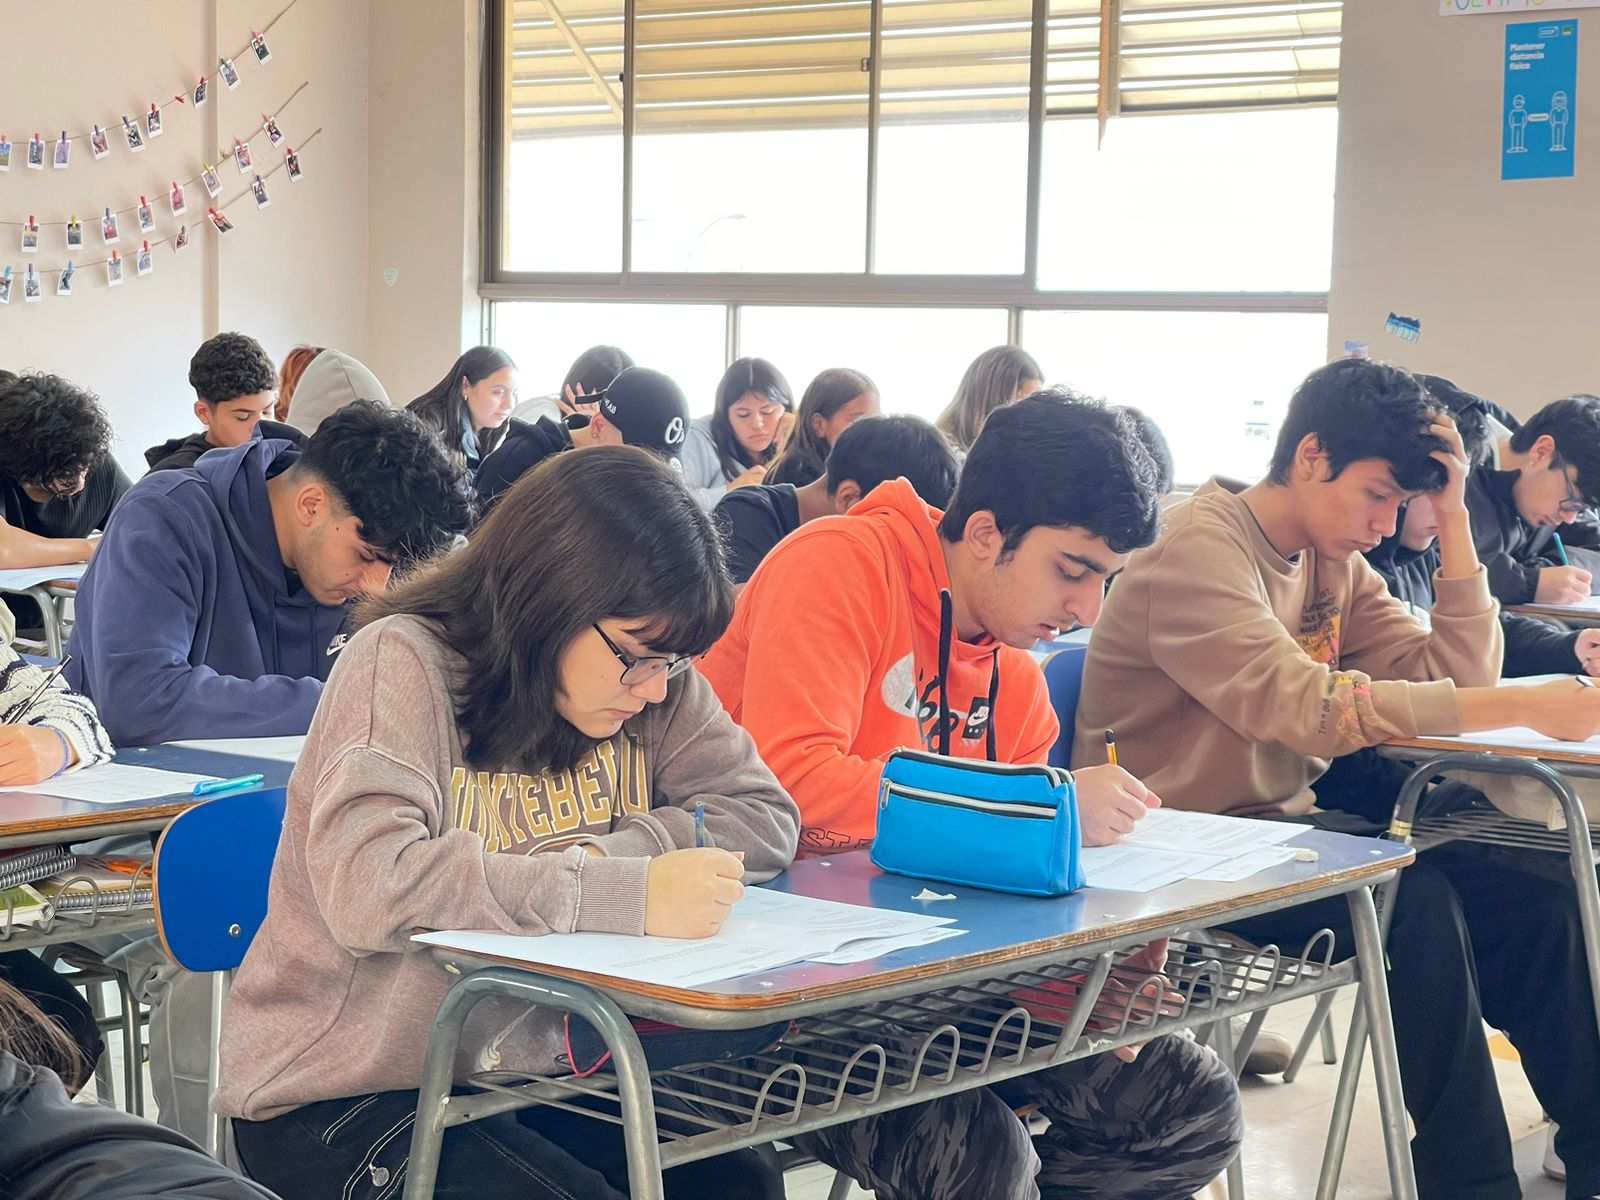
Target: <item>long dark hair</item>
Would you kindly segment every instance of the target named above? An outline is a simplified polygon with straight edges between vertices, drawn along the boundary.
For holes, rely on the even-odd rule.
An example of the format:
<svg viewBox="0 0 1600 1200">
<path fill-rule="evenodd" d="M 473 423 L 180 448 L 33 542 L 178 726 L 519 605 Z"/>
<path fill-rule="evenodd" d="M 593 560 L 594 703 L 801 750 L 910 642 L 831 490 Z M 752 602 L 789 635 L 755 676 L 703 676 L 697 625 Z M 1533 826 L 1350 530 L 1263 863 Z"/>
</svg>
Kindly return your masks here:
<svg viewBox="0 0 1600 1200">
<path fill-rule="evenodd" d="M 722 634 L 732 617 L 733 593 L 716 529 L 668 463 L 639 448 L 618 445 L 553 456 L 514 485 L 464 548 L 367 601 L 356 611 L 357 626 L 402 613 L 432 621 L 445 643 L 466 660 L 461 685 L 453 698 L 469 761 L 477 770 L 515 766 L 525 772 L 571 768 L 597 744 L 561 717 L 556 708 L 561 658 L 575 639 L 606 618 L 652 622 L 638 635 L 655 652 L 668 656 L 703 654 Z"/>
<path fill-rule="evenodd" d="M 801 487 L 824 475 L 831 447 L 813 427 L 813 417 L 831 418 L 842 408 L 864 393 L 877 394 L 878 390 L 872 380 L 861 372 L 846 368 L 829 368 L 818 374 L 808 386 L 801 400 L 793 432 L 787 448 L 767 476 L 767 482 L 793 484 Z"/>
<path fill-rule="evenodd" d="M 461 355 L 442 380 L 409 404 L 407 408 L 425 422 L 439 437 L 457 460 L 466 459 L 460 448 L 460 431 L 464 422 L 470 420 L 467 403 L 462 394 L 462 383 L 473 386 L 502 369 L 517 367 L 506 351 L 490 346 L 477 346 Z M 499 445 L 509 426 L 504 424 L 495 429 L 474 429 L 480 461 Z"/>
<path fill-rule="evenodd" d="M 27 995 L 8 983 L 0 980 L 0 1052 L 5 1052 L 30 1065 L 52 1070 L 70 1091 L 75 1092 L 86 1082 L 93 1069 L 68 1033 L 34 1004 Z"/>
<path fill-rule="evenodd" d="M 1018 347 L 1006 345 L 992 348 L 980 354 L 967 368 L 953 398 L 935 423 L 938 429 L 961 451 L 969 451 L 989 414 L 996 409 L 1013 402 L 1020 383 L 1029 379 L 1042 382 L 1043 377 L 1036 359 Z"/>
<path fill-rule="evenodd" d="M 710 430 L 722 471 L 731 479 L 758 463 L 733 432 L 728 413 L 746 394 L 754 393 L 781 405 L 787 411 L 793 411 L 794 405 L 792 389 L 785 378 L 774 365 L 765 359 L 746 357 L 735 361 L 727 370 L 717 386 L 716 401 L 711 417 Z M 777 443 L 775 439 L 758 461 L 769 463 L 777 456 Z"/>
</svg>

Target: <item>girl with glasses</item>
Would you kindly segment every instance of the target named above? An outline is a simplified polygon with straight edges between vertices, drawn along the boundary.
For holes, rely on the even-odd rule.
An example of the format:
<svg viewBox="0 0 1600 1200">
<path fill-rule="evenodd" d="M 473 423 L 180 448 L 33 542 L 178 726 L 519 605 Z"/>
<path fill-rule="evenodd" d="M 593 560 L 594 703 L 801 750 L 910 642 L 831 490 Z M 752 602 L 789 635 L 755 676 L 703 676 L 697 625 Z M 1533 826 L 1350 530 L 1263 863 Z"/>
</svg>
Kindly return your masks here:
<svg viewBox="0 0 1600 1200">
<path fill-rule="evenodd" d="M 769 878 L 788 864 L 796 847 L 798 811 L 691 663 L 722 634 L 732 615 L 732 589 L 713 528 L 666 462 L 636 447 L 602 447 L 548 460 L 510 491 L 465 548 L 370 601 L 330 680 L 292 781 L 265 921 L 237 977 L 225 1020 L 218 1111 L 234 1117 L 236 1144 L 248 1173 L 290 1200 L 379 1195 L 404 1169 L 428 1029 L 452 978 L 410 937 L 414 929 L 475 929 L 554 937 L 573 930 L 699 938 L 716 933 L 748 882 Z M 626 1193 L 626 1158 L 618 1128 L 541 1105 L 446 1133 L 437 1196 L 622 1198 Z M 556 1073 L 565 1049 L 560 1015 L 491 1001 L 468 1026 L 459 1082 L 476 1071 Z M 749 1151 L 667 1171 L 668 1196 L 781 1197 L 777 1175 Z M 707 846 L 697 849 L 695 805 L 703 805 Z"/>
</svg>

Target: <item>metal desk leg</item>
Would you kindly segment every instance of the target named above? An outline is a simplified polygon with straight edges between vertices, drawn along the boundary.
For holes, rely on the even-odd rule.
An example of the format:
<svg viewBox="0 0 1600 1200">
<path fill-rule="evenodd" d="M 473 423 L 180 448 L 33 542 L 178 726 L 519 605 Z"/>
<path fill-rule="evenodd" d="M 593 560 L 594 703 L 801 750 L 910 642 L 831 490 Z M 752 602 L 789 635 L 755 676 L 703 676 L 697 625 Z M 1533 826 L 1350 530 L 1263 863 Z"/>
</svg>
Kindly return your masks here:
<svg viewBox="0 0 1600 1200">
<path fill-rule="evenodd" d="M 1550 774 L 1542 780 L 1557 795 L 1566 816 L 1569 845 L 1569 860 L 1574 882 L 1585 945 L 1585 952 L 1597 1025 L 1600 1029 L 1600 881 L 1597 877 L 1595 857 L 1586 812 L 1582 803 L 1564 776 L 1545 768 Z"/>
<path fill-rule="evenodd" d="M 25 589 L 22 593 L 35 601 L 40 611 L 44 635 L 46 656 L 58 659 L 62 657 L 62 632 L 61 611 L 57 606 L 56 598 L 52 596 L 46 585 L 41 584 Z"/>
<path fill-rule="evenodd" d="M 1355 1105 L 1364 1056 L 1368 1018 L 1362 995 L 1369 986 L 1363 968 L 1363 980 L 1358 986 L 1358 1002 L 1354 1011 L 1344 1060 L 1330 1120 L 1329 1132 L 1316 1194 L 1317 1200 L 1332 1200 L 1336 1196 Z"/>
<path fill-rule="evenodd" d="M 1370 1026 L 1374 1069 L 1381 1110 L 1392 1192 L 1400 1200 L 1416 1200 L 1417 1188 L 1410 1154 L 1408 1132 L 1387 983 L 1383 942 L 1370 889 L 1363 887 L 1347 894 L 1362 981 L 1360 990 L 1366 1022 Z"/>
</svg>

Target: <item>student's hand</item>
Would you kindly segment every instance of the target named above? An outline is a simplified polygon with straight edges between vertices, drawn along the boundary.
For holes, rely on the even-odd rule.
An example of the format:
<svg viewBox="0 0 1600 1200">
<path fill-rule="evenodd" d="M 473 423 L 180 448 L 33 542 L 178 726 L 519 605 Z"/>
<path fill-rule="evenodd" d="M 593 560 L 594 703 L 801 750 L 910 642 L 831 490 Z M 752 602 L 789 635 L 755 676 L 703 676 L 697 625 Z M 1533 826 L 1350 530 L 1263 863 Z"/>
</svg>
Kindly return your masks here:
<svg viewBox="0 0 1600 1200">
<path fill-rule="evenodd" d="M 581 383 L 574 387 L 570 386 L 565 387 L 563 397 L 557 400 L 558 407 L 565 416 L 584 415 L 594 417 L 599 411 L 599 401 L 582 403 L 585 393 Z"/>
<path fill-rule="evenodd" d="M 1429 427 L 1429 433 L 1445 442 L 1445 449 L 1432 452 L 1430 456 L 1443 465 L 1447 474 L 1446 483 L 1432 498 L 1436 513 L 1453 515 L 1465 512 L 1465 487 L 1470 468 L 1470 463 L 1454 419 L 1450 414 L 1443 414 Z"/>
<path fill-rule="evenodd" d="M 1575 604 L 1587 599 L 1591 593 L 1592 575 L 1588 570 L 1572 566 L 1557 566 L 1540 568 L 1534 601 L 1539 604 L 1556 605 Z"/>
<path fill-rule="evenodd" d="M 1074 771 L 1083 845 L 1088 846 L 1110 845 L 1130 833 L 1149 810 L 1160 806 L 1160 799 L 1132 775 L 1120 767 L 1104 764 Z"/>
<path fill-rule="evenodd" d="M 1600 733 L 1600 687 L 1585 686 L 1574 679 L 1562 679 L 1536 686 L 1516 689 L 1527 726 L 1549 737 L 1565 741 L 1584 741 Z M 1526 693 L 1526 701 L 1522 698 L 1521 693 Z"/>
<path fill-rule="evenodd" d="M 728 483 L 728 490 L 756 486 L 762 484 L 768 466 L 763 463 L 751 467 Z"/>
<path fill-rule="evenodd" d="M 64 762 L 62 741 L 51 728 L 34 725 L 2 725 L 0 729 L 0 786 L 27 786 L 49 779 L 70 765 L 74 756 L 69 752 Z"/>
<path fill-rule="evenodd" d="M 1600 676 L 1600 629 L 1590 628 L 1582 631 L 1576 641 L 1575 653 L 1583 673 L 1589 676 Z"/>
<path fill-rule="evenodd" d="M 740 857 L 721 849 L 703 848 L 672 851 L 649 861 L 645 922 L 645 934 L 678 938 L 704 938 L 714 935 L 729 916 L 732 906 L 742 897 L 744 866 Z"/>
</svg>

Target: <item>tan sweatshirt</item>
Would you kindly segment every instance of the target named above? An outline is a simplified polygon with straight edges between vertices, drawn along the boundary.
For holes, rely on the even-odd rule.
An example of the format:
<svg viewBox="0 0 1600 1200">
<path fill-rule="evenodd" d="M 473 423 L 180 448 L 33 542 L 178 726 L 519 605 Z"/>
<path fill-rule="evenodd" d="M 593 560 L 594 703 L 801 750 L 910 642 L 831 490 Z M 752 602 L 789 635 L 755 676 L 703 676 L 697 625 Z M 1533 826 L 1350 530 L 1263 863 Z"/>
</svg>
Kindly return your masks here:
<svg viewBox="0 0 1600 1200">
<path fill-rule="evenodd" d="M 1438 578 L 1430 633 L 1389 594 L 1381 576 L 1359 555 L 1335 563 L 1306 550 L 1290 561 L 1273 548 L 1242 499 L 1214 481 L 1168 512 L 1166 529 L 1153 547 L 1137 553 L 1112 587 L 1090 643 L 1076 725 L 1073 766 L 1105 762 L 1104 732 L 1114 728 L 1121 765 L 1145 781 L 1165 803 L 1179 809 L 1262 816 L 1302 814 L 1314 804 L 1309 785 L 1326 770 L 1330 758 L 1397 737 L 1460 732 L 1455 686 L 1491 686 L 1498 682 L 1503 636 L 1484 572 L 1462 579 Z"/>
<path fill-rule="evenodd" d="M 539 935 L 575 930 L 642 934 L 649 858 L 695 844 L 693 807 L 704 802 L 708 841 L 745 854 L 750 879 L 767 879 L 789 865 L 797 844 L 799 812 L 697 671 L 672 682 L 664 703 L 651 706 L 572 770 L 529 776 L 515 770 L 476 772 L 464 760 L 448 683 L 463 664 L 419 618 L 391 617 L 362 630 L 342 653 L 325 690 L 289 785 L 286 816 L 270 886 L 268 914 L 238 973 L 224 1020 L 217 1112 L 263 1120 L 309 1102 L 418 1087 L 429 1027 L 452 980 L 411 937 L 413 929 L 475 929 Z M 491 1041 L 503 1070 L 551 1071 L 560 1038 L 559 1018 L 545 1012 L 524 1021 L 525 1007 L 495 1000 L 478 1006 L 467 1027 L 458 1077 L 472 1072 Z M 583 841 L 605 850 L 599 859 L 576 847 Z"/>
</svg>

